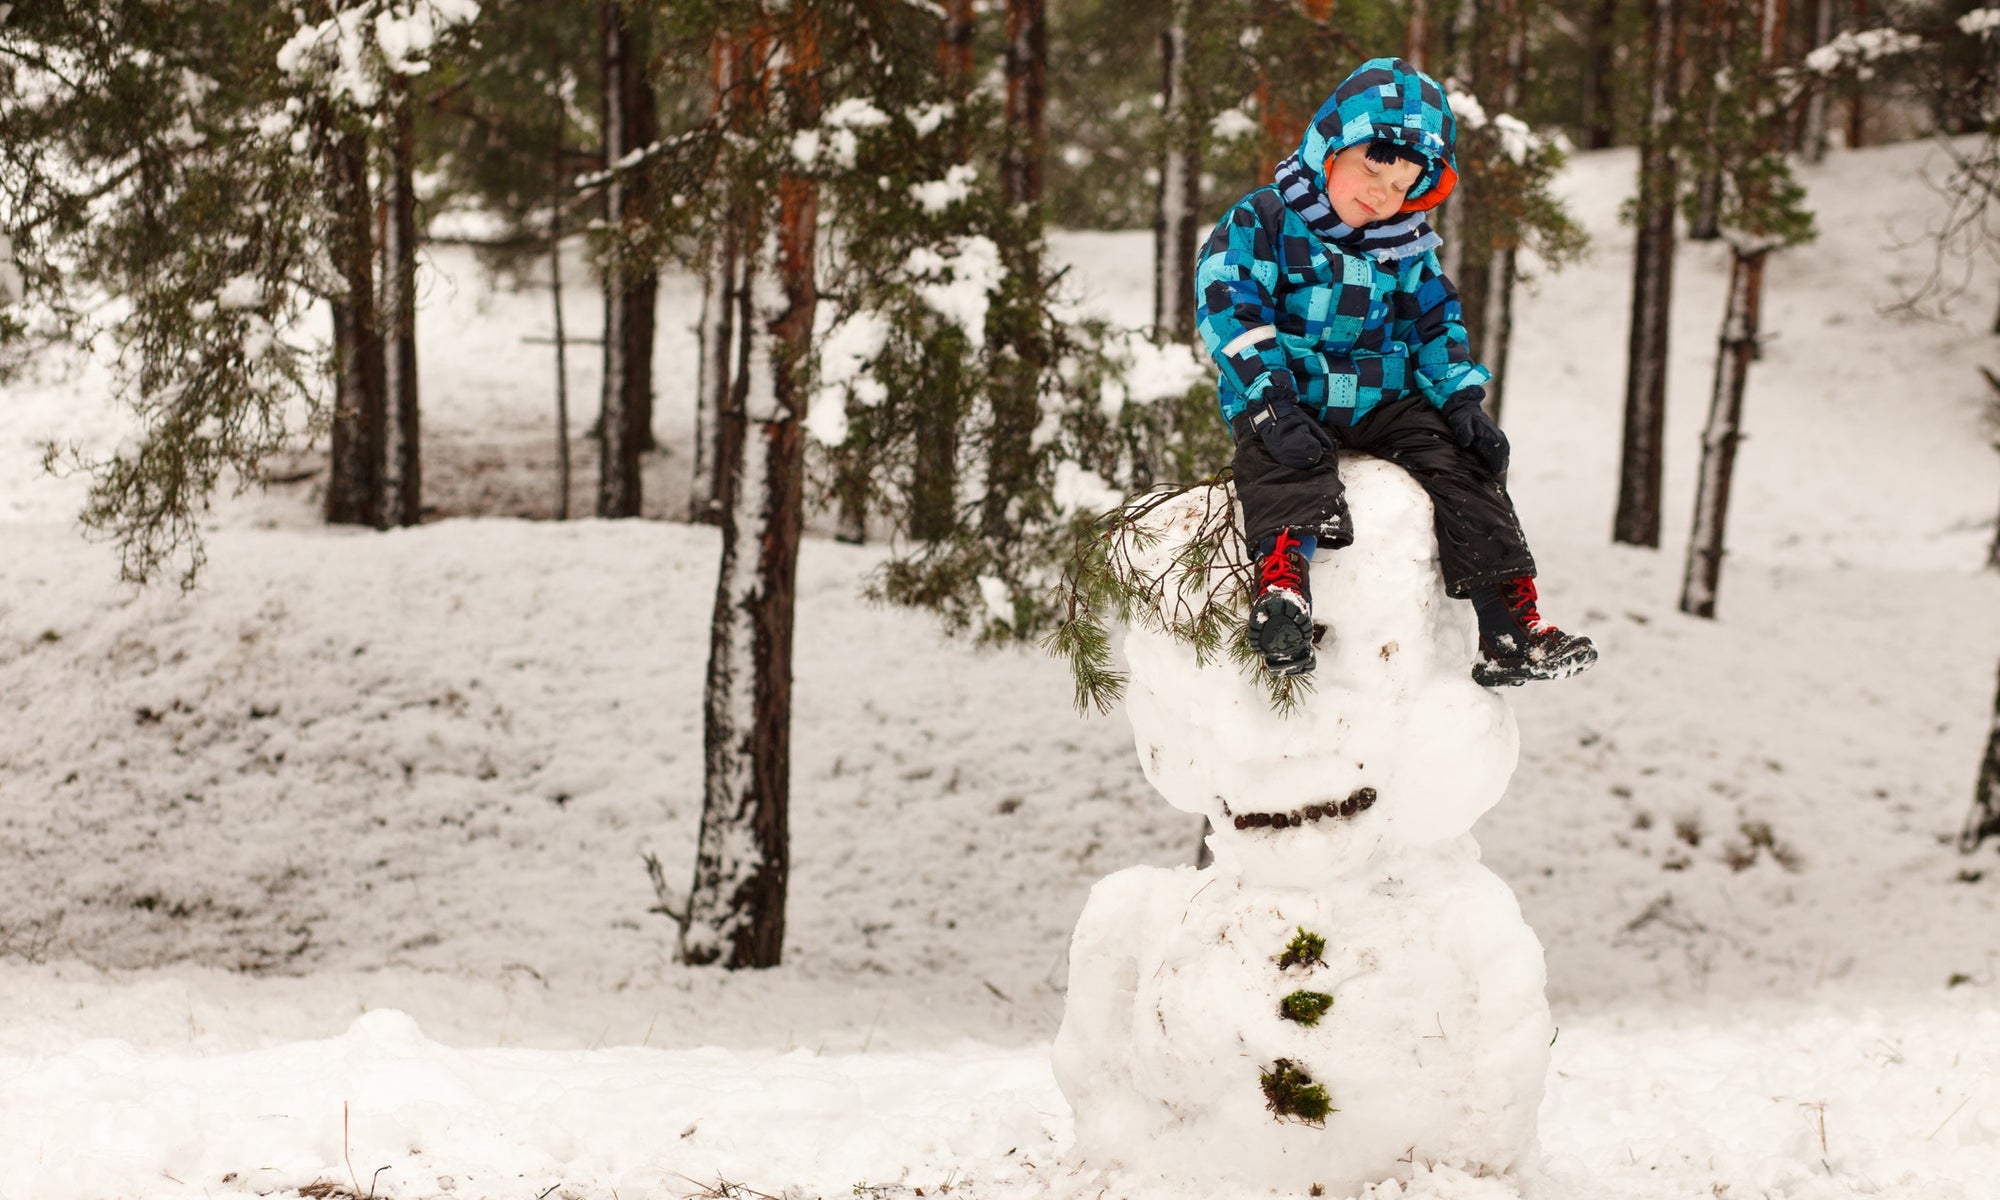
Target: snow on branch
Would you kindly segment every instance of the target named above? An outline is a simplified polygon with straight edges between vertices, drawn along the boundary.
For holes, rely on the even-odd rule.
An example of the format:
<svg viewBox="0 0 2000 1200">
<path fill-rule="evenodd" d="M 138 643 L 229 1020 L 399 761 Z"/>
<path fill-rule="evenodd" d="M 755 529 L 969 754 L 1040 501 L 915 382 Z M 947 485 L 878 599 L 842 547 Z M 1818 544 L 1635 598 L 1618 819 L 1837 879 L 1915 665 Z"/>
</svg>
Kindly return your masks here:
<svg viewBox="0 0 2000 1200">
<path fill-rule="evenodd" d="M 606 185 L 621 175 L 662 157 L 686 145 L 713 134 L 719 129 L 719 119 L 712 118 L 699 126 L 635 149 L 597 171 L 576 175 L 571 185 L 579 191 L 589 191 Z"/>
<path fill-rule="evenodd" d="M 1924 46 L 1924 40 L 1920 35 L 1887 28 L 1856 31 L 1844 31 L 1829 42 L 1809 52 L 1802 61 L 1808 71 L 1823 76 L 1828 76 L 1851 69 L 1859 79 L 1872 78 L 1872 64 L 1882 59 L 1916 51 Z"/>
<path fill-rule="evenodd" d="M 323 81 L 331 98 L 347 99 L 363 109 L 373 107 L 379 98 L 381 79 L 387 75 L 418 75 L 430 70 L 429 56 L 445 33 L 470 24 L 480 12 L 477 0 L 378 0 L 338 12 L 326 21 L 302 26 L 277 53 L 277 65 L 282 73 Z"/>
<path fill-rule="evenodd" d="M 1538 133 L 1522 119 L 1506 112 L 1489 117 L 1476 95 L 1452 85 L 1447 85 L 1448 100 L 1454 116 L 1462 128 L 1477 130 L 1491 127 L 1503 152 L 1510 161 L 1524 166 L 1534 154 L 1558 143 L 1553 139 Z"/>
</svg>

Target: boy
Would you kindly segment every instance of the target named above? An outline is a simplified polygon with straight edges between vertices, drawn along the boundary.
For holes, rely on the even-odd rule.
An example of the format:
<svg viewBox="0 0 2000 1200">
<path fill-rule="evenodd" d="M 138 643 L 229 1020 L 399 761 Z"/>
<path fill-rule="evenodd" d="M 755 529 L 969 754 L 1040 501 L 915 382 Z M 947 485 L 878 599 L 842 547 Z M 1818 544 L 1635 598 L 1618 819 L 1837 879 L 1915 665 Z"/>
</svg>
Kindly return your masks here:
<svg viewBox="0 0 2000 1200">
<path fill-rule="evenodd" d="M 1575 675 L 1597 660 L 1592 642 L 1543 623 L 1536 609 L 1535 568 L 1504 485 L 1509 442 L 1481 407 L 1490 371 L 1471 361 L 1455 289 L 1441 273 L 1435 251 L 1441 242 L 1424 218 L 1455 187 L 1454 120 L 1440 85 L 1400 59 L 1364 62 L 1320 108 L 1296 153 L 1277 166 L 1274 183 L 1250 193 L 1223 217 L 1202 252 L 1197 272 L 1197 316 L 1203 339 L 1218 365 L 1221 409 L 1236 438 L 1234 474 L 1247 543 L 1256 552 L 1259 578 L 1246 633 L 1271 675 L 1301 674 L 1315 667 L 1308 570 L 1315 549 L 1348 546 L 1354 536 L 1335 461 L 1338 449 L 1368 452 L 1406 469 L 1432 497 L 1441 568 L 1449 594 L 1474 603 L 1482 651 L 1472 676 L 1487 687 Z"/>
</svg>

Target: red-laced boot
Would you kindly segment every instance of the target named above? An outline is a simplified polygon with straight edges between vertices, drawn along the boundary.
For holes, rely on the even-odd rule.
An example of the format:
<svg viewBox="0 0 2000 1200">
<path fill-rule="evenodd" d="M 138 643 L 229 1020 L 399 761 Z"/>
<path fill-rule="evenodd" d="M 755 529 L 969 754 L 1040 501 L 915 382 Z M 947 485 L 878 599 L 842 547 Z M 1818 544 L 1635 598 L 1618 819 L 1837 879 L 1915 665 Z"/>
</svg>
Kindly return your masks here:
<svg viewBox="0 0 2000 1200">
<path fill-rule="evenodd" d="M 1537 610 L 1537 592 L 1534 577 L 1524 576 L 1474 590 L 1472 599 L 1479 622 L 1482 657 L 1473 667 L 1473 680 L 1486 687 L 1515 686 L 1533 680 L 1559 679 L 1580 673 L 1594 664 L 1599 654 L 1588 637 L 1567 634 L 1542 620 Z"/>
<path fill-rule="evenodd" d="M 1286 676 L 1311 672 L 1315 667 L 1309 581 L 1310 559 L 1304 543 L 1290 528 L 1281 530 L 1259 561 L 1259 587 L 1252 601 L 1246 634 L 1271 676 Z"/>
</svg>

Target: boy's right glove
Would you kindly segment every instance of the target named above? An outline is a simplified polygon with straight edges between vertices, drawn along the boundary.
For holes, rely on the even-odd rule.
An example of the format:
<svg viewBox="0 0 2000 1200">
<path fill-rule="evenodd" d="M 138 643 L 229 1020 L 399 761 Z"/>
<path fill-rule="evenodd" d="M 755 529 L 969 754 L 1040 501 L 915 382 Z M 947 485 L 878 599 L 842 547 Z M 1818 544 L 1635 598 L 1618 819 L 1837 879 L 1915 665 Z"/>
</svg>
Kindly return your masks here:
<svg viewBox="0 0 2000 1200">
<path fill-rule="evenodd" d="M 1460 447 L 1472 451 L 1496 475 L 1505 474 L 1509 461 L 1510 449 L 1507 437 L 1481 406 L 1485 389 L 1473 386 L 1461 390 L 1450 397 L 1442 407 L 1442 414 L 1450 426 L 1454 440 Z"/>
<path fill-rule="evenodd" d="M 1317 464 L 1333 444 L 1330 436 L 1313 415 L 1299 405 L 1296 395 L 1290 388 L 1271 386 L 1247 410 L 1252 428 L 1257 432 L 1272 457 L 1281 465 L 1295 469 L 1307 469 Z"/>
</svg>

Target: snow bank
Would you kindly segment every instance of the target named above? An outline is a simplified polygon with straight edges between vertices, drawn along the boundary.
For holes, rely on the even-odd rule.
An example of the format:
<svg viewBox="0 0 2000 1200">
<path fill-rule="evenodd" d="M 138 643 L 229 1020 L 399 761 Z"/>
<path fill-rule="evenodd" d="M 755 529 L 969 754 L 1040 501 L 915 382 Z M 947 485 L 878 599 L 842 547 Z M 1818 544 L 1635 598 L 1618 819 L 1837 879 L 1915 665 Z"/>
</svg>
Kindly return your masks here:
<svg viewBox="0 0 2000 1200">
<path fill-rule="evenodd" d="M 984 1182 L 998 1184 L 1032 1169 L 1030 1155 L 1047 1144 L 1048 1073 L 1037 1055 L 960 1049 L 946 1054 L 819 1056 L 808 1050 L 750 1055 L 714 1049 L 670 1052 L 633 1047 L 583 1052 L 500 1049 L 459 1050 L 432 1041 L 402 1012 L 378 1009 L 360 1016 L 341 1036 L 234 1054 L 143 1056 L 122 1041 L 97 1040 L 47 1058 L 0 1057 L 0 1195 L 16 1198 L 91 1196 L 197 1197 L 291 1191 L 324 1181 L 371 1196 L 534 1196 L 561 1185 L 569 1196 L 681 1196 L 719 1179 L 769 1181 L 775 1174 L 825 1195 L 844 1195 L 891 1163 L 934 1165 L 940 1181 L 960 1162 L 992 1163 Z"/>
</svg>

